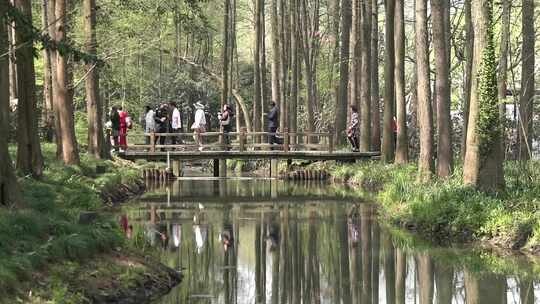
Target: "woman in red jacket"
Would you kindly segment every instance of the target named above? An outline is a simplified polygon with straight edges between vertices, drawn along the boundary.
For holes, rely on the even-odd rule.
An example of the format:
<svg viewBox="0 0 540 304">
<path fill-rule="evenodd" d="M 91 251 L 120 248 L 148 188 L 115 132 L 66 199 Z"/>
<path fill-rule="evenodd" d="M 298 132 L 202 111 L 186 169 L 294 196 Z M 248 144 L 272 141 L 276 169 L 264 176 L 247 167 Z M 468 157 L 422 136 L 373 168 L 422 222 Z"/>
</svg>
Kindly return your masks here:
<svg viewBox="0 0 540 304">
<path fill-rule="evenodd" d="M 125 111 L 123 111 L 122 107 L 119 107 L 120 125 L 120 127 L 119 144 L 121 148 L 126 149 L 127 147 L 127 130 L 130 126 L 130 119 L 128 113 Z"/>
</svg>

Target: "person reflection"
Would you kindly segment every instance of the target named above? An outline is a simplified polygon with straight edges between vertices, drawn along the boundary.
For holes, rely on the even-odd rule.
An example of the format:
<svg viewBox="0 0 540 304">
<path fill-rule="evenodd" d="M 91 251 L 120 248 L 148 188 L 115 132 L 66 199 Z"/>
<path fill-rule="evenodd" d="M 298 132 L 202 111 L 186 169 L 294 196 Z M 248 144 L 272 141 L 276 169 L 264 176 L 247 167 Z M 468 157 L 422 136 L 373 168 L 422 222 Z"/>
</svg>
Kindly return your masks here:
<svg viewBox="0 0 540 304">
<path fill-rule="evenodd" d="M 123 214 L 120 218 L 120 224 L 123 231 L 125 235 L 128 239 L 132 239 L 133 227 L 131 224 L 129 224 L 128 218 L 126 214 Z"/>
<path fill-rule="evenodd" d="M 208 230 L 207 232 L 208 227 L 205 225 L 198 224 L 194 224 L 193 229 L 194 229 L 195 241 L 196 244 L 197 254 L 202 254 L 207 237 Z"/>
<path fill-rule="evenodd" d="M 173 224 L 172 227 L 172 235 L 174 248 L 176 248 L 180 247 L 181 241 L 181 225 L 177 224 Z"/>
<path fill-rule="evenodd" d="M 225 225 L 224 229 L 219 236 L 219 239 L 223 245 L 224 251 L 227 252 L 229 248 L 233 248 L 234 244 L 233 229 L 231 225 Z"/>
<path fill-rule="evenodd" d="M 158 229 L 157 221 L 160 219 L 155 206 L 150 206 L 150 221 L 146 223 L 145 231 L 145 235 L 147 240 L 151 246 L 155 246 L 158 238 L 160 239 L 161 245 L 165 248 L 168 242 L 168 238 L 166 232 L 166 226 L 165 229 L 165 233 L 162 233 L 163 229 Z"/>
<path fill-rule="evenodd" d="M 268 245 L 269 251 L 272 252 L 279 248 L 280 234 L 280 228 L 276 221 L 273 218 L 269 224 L 267 231 L 268 231 L 267 238 L 266 238 Z"/>
<path fill-rule="evenodd" d="M 350 210 L 348 218 L 348 226 L 349 238 L 353 246 L 357 246 L 359 241 L 359 227 L 358 223 L 359 215 L 358 208 L 355 206 Z"/>
</svg>

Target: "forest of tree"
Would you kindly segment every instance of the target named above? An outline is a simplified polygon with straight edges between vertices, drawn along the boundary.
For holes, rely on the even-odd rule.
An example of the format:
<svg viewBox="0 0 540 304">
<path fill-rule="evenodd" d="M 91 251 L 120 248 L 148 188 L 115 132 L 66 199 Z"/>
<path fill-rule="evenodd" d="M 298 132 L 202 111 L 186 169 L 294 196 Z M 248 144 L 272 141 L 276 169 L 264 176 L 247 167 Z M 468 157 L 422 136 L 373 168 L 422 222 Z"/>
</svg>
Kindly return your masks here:
<svg viewBox="0 0 540 304">
<path fill-rule="evenodd" d="M 76 0 L 0 0 L 0 202 L 5 204 L 19 201 L 13 172 L 40 178 L 44 166 L 40 141 L 55 141 L 58 158 L 68 165 L 80 163 L 79 153 L 86 152 L 98 158 L 106 158 L 108 149 L 103 128 L 111 105 L 122 105 L 136 119 L 146 106 L 175 100 L 186 118 L 191 120 L 193 103 L 202 100 L 214 114 L 225 102 L 235 107 L 237 128 L 244 127 L 251 131 L 265 130 L 265 113 L 272 100 L 280 109 L 280 129 L 334 132 L 336 143 L 344 143 L 351 105 L 357 106 L 360 113 L 360 151 L 381 151 L 383 161 L 401 164 L 418 160 L 420 179 L 428 180 L 435 176 L 445 179 L 452 175 L 456 164 L 463 161 L 465 183 L 486 190 L 504 188 L 502 164 L 505 159 L 528 160 L 538 154 L 538 102 L 540 43 L 540 14 L 535 0 L 268 0 L 235 0 L 213 1 L 183 0 Z M 13 163 L 8 153 L 10 142 L 18 147 Z M 82 121 L 84 133 L 78 131 Z"/>
</svg>

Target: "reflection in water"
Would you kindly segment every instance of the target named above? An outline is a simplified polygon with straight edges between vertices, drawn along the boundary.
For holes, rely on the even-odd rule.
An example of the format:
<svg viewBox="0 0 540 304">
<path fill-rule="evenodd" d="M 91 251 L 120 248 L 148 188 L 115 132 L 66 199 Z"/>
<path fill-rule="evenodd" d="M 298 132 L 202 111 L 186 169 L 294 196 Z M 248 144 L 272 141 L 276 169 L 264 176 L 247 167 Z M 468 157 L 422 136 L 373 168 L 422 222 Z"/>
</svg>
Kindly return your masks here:
<svg viewBox="0 0 540 304">
<path fill-rule="evenodd" d="M 133 225 L 135 239 L 142 239 L 158 251 L 164 263 L 183 272 L 185 278 L 178 287 L 158 302 L 163 304 L 190 303 L 316 303 L 370 304 L 381 303 L 490 303 L 518 303 L 531 304 L 540 301 L 538 279 L 529 273 L 532 266 L 513 261 L 509 263 L 483 252 L 468 250 L 431 248 L 418 244 L 406 237 L 398 237 L 377 223 L 373 206 L 351 199 L 330 199 L 337 193 L 329 193 L 323 184 L 289 184 L 277 181 L 261 180 L 187 180 L 161 187 L 156 186 L 155 191 L 144 196 L 137 208 L 129 210 L 127 222 Z M 486 271 L 497 268 L 497 273 Z"/>
</svg>

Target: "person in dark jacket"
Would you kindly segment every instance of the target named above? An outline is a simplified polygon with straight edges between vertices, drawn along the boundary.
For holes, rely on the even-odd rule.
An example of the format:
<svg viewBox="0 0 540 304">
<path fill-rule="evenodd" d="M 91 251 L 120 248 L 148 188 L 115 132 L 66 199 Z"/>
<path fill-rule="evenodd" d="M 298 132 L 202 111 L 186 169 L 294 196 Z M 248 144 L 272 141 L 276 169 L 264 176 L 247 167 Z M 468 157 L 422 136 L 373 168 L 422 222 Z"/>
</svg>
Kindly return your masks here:
<svg viewBox="0 0 540 304">
<path fill-rule="evenodd" d="M 116 150 L 119 148 L 120 130 L 120 117 L 117 106 L 113 106 L 111 109 L 110 115 L 111 127 L 111 133 L 113 140 L 114 150 Z"/>
<path fill-rule="evenodd" d="M 279 144 L 278 137 L 277 139 L 276 133 L 279 126 L 279 110 L 277 107 L 275 102 L 271 102 L 270 104 L 271 108 L 269 112 L 268 114 L 267 112 L 268 124 L 268 132 L 270 133 L 269 138 L 269 144 L 273 145 L 274 144 Z"/>
<path fill-rule="evenodd" d="M 170 121 L 168 117 L 169 117 L 168 109 L 166 104 L 161 104 L 159 108 L 156 112 L 155 118 L 156 124 L 156 132 L 159 133 L 167 133 L 169 128 L 169 123 Z M 164 136 L 160 136 L 159 139 L 159 144 L 161 145 L 165 145 L 166 137 Z M 156 140 L 157 142 L 157 137 Z"/>
<path fill-rule="evenodd" d="M 351 105 L 351 115 L 350 124 L 348 128 L 347 129 L 347 133 L 348 141 L 350 142 L 353 152 L 358 152 L 359 150 L 358 128 L 359 122 L 359 116 L 357 107 L 353 105 L 352 107 Z"/>
</svg>

